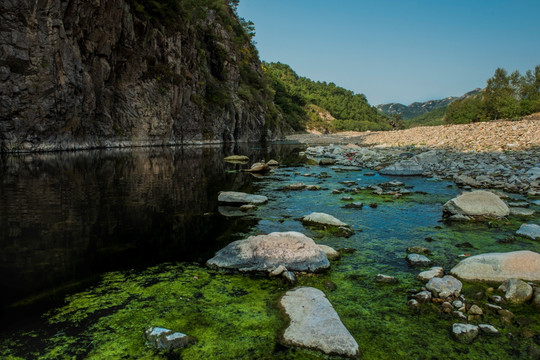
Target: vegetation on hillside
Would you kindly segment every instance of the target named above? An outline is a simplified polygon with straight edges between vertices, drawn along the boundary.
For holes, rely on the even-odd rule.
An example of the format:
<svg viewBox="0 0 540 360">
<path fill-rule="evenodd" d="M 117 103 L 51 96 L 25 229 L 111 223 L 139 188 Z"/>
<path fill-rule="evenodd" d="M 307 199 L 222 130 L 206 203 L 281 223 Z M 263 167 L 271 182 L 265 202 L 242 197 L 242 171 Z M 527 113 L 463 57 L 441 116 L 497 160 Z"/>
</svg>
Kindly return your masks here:
<svg viewBox="0 0 540 360">
<path fill-rule="evenodd" d="M 522 76 L 517 70 L 510 74 L 504 68 L 498 68 L 492 78 L 488 79 L 486 89 L 478 95 L 450 104 L 444 118 L 445 123 L 465 123 L 494 120 L 499 119 L 514 119 L 540 111 L 540 65 L 537 65 L 533 71 L 529 70 Z"/>
<path fill-rule="evenodd" d="M 449 106 L 445 106 L 443 107 L 437 108 L 429 112 L 406 121 L 405 122 L 408 127 L 427 126 L 435 126 L 444 124 L 444 117 Z"/>
<path fill-rule="evenodd" d="M 333 83 L 317 82 L 305 77 L 298 76 L 289 65 L 279 63 L 263 63 L 263 70 L 270 80 L 275 94 L 274 99 L 276 105 L 281 112 L 285 121 L 289 123 L 293 129 L 299 131 L 307 129 L 314 129 L 325 132 L 344 131 L 389 130 L 393 128 L 391 120 L 368 103 L 364 95 L 355 93 L 340 87 Z"/>
</svg>

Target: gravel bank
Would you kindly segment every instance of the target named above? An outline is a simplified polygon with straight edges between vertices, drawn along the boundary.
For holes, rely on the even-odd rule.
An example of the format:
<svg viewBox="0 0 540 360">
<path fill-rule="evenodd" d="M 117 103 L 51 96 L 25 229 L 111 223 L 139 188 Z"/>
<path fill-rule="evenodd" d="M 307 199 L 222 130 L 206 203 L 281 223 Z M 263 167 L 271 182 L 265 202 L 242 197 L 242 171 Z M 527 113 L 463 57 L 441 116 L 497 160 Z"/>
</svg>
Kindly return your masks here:
<svg viewBox="0 0 540 360">
<path fill-rule="evenodd" d="M 411 146 L 445 149 L 451 149 L 466 152 L 470 151 L 487 152 L 510 150 L 529 150 L 540 147 L 540 114 L 536 114 L 520 121 L 498 121 L 468 124 L 435 126 L 431 127 L 418 127 L 404 130 L 380 132 L 347 132 L 336 134 L 317 135 L 313 134 L 297 134 L 288 136 L 287 140 L 303 143 L 320 145 L 337 144 L 346 144 L 350 143 L 362 146 L 392 147 Z"/>
</svg>

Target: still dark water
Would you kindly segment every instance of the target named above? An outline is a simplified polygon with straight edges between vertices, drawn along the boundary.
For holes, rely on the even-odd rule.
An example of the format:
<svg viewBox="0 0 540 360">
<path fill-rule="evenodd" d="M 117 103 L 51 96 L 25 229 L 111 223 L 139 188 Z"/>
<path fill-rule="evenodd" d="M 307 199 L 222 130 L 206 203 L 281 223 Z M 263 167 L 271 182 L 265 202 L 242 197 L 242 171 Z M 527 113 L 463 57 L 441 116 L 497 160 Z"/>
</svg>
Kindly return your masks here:
<svg viewBox="0 0 540 360">
<path fill-rule="evenodd" d="M 215 251 L 234 238 L 234 234 L 249 226 L 249 222 L 230 220 L 218 214 L 217 197 L 219 191 L 234 190 L 250 192 L 257 190 L 251 174 L 236 171 L 245 166 L 225 163 L 223 157 L 234 154 L 247 155 L 253 160 L 274 158 L 280 160 L 296 156 L 300 147 L 275 145 L 267 148 L 244 144 L 240 148 L 231 146 L 168 148 L 152 148 L 121 150 L 102 150 L 6 156 L 0 157 L 0 279 L 2 317 L 7 318 L 22 303 L 37 303 L 47 307 L 66 293 L 87 285 L 99 274 L 110 270 L 140 268 L 169 261 L 206 261 Z"/>
</svg>

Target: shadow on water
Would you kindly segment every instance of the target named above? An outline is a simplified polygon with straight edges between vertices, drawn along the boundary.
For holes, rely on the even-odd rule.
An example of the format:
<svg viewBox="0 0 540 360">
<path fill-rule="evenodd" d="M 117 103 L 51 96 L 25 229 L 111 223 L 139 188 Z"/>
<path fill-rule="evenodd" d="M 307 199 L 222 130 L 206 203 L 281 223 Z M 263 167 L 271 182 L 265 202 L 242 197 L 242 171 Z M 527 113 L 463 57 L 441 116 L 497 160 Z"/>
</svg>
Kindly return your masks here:
<svg viewBox="0 0 540 360">
<path fill-rule="evenodd" d="M 60 298 L 67 292 L 86 286 L 95 280 L 95 276 L 107 271 L 123 269 L 137 269 L 169 261 L 189 261 L 204 262 L 225 243 L 234 239 L 234 234 L 246 230 L 251 225 L 249 221 L 229 220 L 219 215 L 217 208 L 217 195 L 220 190 L 254 191 L 253 176 L 237 171 L 247 165 L 227 164 L 223 158 L 234 153 L 247 155 L 253 160 L 287 157 L 298 152 L 292 146 L 276 146 L 265 148 L 244 144 L 235 145 L 174 148 L 153 148 L 122 150 L 103 150 L 2 156 L 0 161 L 0 263 L 2 296 L 1 305 L 2 309 L 15 304 L 35 303 L 36 299 L 47 304 Z"/>
</svg>

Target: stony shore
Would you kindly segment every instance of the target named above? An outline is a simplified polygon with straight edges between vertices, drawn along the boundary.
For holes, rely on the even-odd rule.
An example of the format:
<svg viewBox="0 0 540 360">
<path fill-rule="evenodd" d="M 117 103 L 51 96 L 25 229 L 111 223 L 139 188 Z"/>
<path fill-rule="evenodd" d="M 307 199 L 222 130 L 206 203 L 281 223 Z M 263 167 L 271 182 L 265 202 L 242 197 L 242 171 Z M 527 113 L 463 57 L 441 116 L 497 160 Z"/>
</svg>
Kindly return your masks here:
<svg viewBox="0 0 540 360">
<path fill-rule="evenodd" d="M 391 147 L 412 146 L 443 149 L 451 149 L 466 152 L 474 151 L 479 152 L 486 152 L 510 150 L 523 150 L 540 147 L 540 114 L 536 114 L 519 121 L 499 121 L 453 125 L 447 125 L 428 127 L 417 127 L 405 130 L 372 132 L 346 132 L 335 134 L 297 134 L 288 136 L 287 140 L 310 144 L 324 145 L 331 144 L 346 144 L 350 143 L 362 146 Z"/>
<path fill-rule="evenodd" d="M 288 140 L 313 145 L 307 149 L 306 155 L 316 158 L 330 158 L 338 164 L 364 167 L 389 175 L 422 175 L 428 177 L 449 179 L 466 188 L 486 188 L 497 189 L 534 196 L 540 195 L 540 120 L 527 119 L 519 121 L 500 121 L 484 123 L 430 127 L 420 127 L 399 131 L 383 132 L 345 133 L 325 135 L 304 134 L 289 136 Z"/>
</svg>

